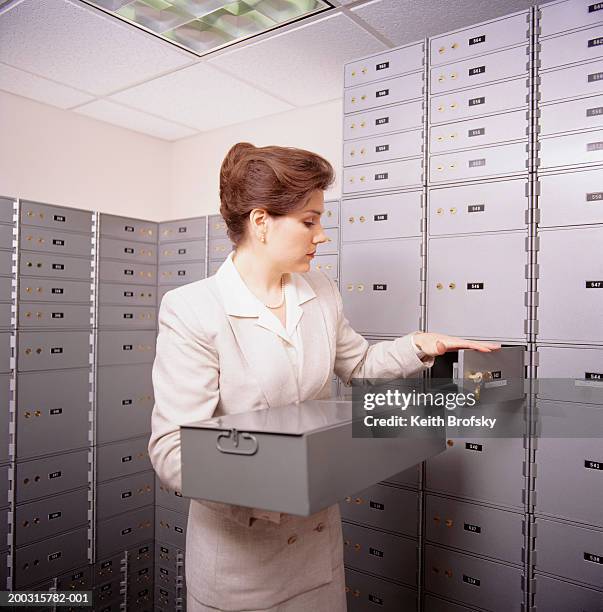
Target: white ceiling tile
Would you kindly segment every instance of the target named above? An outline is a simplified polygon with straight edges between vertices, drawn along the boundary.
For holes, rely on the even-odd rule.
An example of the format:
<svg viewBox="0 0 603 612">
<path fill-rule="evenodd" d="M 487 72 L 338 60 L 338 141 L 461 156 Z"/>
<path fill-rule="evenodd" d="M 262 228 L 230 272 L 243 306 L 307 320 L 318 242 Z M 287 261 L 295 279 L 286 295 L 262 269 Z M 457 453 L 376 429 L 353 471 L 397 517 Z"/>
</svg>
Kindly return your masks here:
<svg viewBox="0 0 603 612">
<path fill-rule="evenodd" d="M 351 12 L 362 19 L 375 30 L 389 39 L 396 46 L 416 41 L 428 36 L 433 36 L 526 9 L 535 4 L 537 0 L 507 0 L 496 2 L 486 2 L 482 0 L 375 0 L 349 9 Z"/>
<path fill-rule="evenodd" d="M 343 14 L 339 13 L 282 33 L 256 43 L 220 55 L 208 61 L 213 65 L 226 70 L 236 76 L 253 83 L 297 106 L 314 104 L 341 97 L 343 85 L 343 64 L 360 57 L 386 49 L 382 43 Z"/>
<path fill-rule="evenodd" d="M 0 63 L 0 89 L 15 94 L 65 109 L 91 101 L 93 97 L 73 89 L 25 72 L 4 64 Z"/>
<path fill-rule="evenodd" d="M 0 15 L 0 61 L 93 94 L 103 95 L 145 80 L 194 61 L 194 56 L 157 39 L 152 36 L 80 3 L 75 4 L 66 0 L 26 0 Z"/>
<path fill-rule="evenodd" d="M 202 131 L 206 131 L 272 114 L 290 110 L 291 106 L 204 63 L 195 65 L 122 92 L 110 98 L 131 106 L 195 128 Z"/>
<path fill-rule="evenodd" d="M 99 100 L 75 109 L 75 112 L 125 128 L 144 133 L 148 135 L 167 140 L 175 140 L 196 134 L 196 131 L 147 114 L 106 100 Z"/>
</svg>

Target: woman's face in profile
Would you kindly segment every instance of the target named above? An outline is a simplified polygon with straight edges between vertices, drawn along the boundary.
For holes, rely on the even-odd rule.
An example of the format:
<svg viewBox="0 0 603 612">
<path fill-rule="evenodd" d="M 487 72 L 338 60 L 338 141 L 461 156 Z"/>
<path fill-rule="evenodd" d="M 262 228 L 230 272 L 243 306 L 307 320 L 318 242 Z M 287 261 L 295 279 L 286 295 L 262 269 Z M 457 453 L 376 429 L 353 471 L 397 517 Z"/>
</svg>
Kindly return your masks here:
<svg viewBox="0 0 603 612">
<path fill-rule="evenodd" d="M 310 268 L 310 264 L 316 252 L 317 246 L 327 240 L 321 224 L 321 216 L 324 211 L 324 195 L 322 190 L 316 190 L 303 208 L 281 217 L 270 217 L 266 245 L 269 256 L 283 272 L 307 272 Z"/>
</svg>

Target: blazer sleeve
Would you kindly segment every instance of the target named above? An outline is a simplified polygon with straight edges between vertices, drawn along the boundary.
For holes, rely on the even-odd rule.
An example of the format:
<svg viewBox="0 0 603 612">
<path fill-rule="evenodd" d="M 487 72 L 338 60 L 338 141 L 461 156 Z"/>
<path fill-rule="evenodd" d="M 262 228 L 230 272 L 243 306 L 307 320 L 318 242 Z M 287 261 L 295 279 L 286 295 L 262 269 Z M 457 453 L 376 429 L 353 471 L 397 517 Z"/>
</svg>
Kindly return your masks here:
<svg viewBox="0 0 603 612">
<path fill-rule="evenodd" d="M 180 425 L 211 418 L 219 402 L 219 361 L 217 351 L 199 323 L 196 314 L 184 299 L 176 293 L 167 293 L 162 300 L 158 320 L 159 329 L 152 373 L 155 401 L 151 419 L 151 434 L 148 446 L 149 456 L 154 469 L 161 481 L 173 490 L 182 491 Z M 251 518 L 258 517 L 251 508 L 206 501 L 202 501 L 203 504 L 245 526 L 251 526 Z"/>
<path fill-rule="evenodd" d="M 337 287 L 333 281 L 329 279 L 333 292 L 336 305 L 336 347 L 334 369 L 335 374 L 347 385 L 352 378 L 379 378 L 387 380 L 417 376 L 423 371 L 433 365 L 435 359 L 431 358 L 424 362 L 417 356 L 418 350 L 412 339 L 413 333 L 404 336 L 391 341 L 382 341 L 370 346 L 366 339 L 352 329 L 343 312 L 343 306 L 341 296 Z"/>
</svg>

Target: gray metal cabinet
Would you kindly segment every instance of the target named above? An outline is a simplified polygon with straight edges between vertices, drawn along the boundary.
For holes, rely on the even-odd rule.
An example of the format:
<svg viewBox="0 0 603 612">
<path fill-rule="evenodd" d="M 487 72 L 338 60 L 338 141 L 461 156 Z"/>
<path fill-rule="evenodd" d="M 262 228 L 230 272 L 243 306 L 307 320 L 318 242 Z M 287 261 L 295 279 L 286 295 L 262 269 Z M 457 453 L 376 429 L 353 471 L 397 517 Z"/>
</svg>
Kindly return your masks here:
<svg viewBox="0 0 603 612">
<path fill-rule="evenodd" d="M 534 599 L 535 609 L 539 612 L 600 612 L 603 608 L 603 591 L 576 585 L 547 576 L 536 574 L 534 582 Z"/>
<path fill-rule="evenodd" d="M 13 223 L 13 217 L 14 213 L 15 201 L 11 198 L 4 197 L 0 197 L 0 223 Z"/>
<path fill-rule="evenodd" d="M 588 528 L 538 517 L 536 521 L 536 547 L 535 567 L 539 571 L 565 577 L 597 587 L 603 585 L 603 529 Z"/>
<path fill-rule="evenodd" d="M 0 223 L 0 248 L 5 249 L 11 249 L 13 241 L 13 225 L 6 225 Z"/>
<path fill-rule="evenodd" d="M 422 98 L 424 89 L 424 76 L 422 71 L 370 84 L 358 86 L 344 91 L 344 110 L 345 114 L 377 107 Z"/>
<path fill-rule="evenodd" d="M 101 305 L 98 310 L 98 325 L 99 329 L 113 329 L 117 328 L 130 330 L 151 329 L 155 329 L 157 324 L 157 315 L 156 308 L 151 306 L 121 306 Z"/>
<path fill-rule="evenodd" d="M 386 533 L 344 522 L 342 526 L 344 543 L 344 563 L 348 567 L 369 572 L 378 576 L 395 580 L 408 585 L 416 584 L 418 569 L 417 559 L 418 553 L 418 543 L 416 539 Z"/>
<path fill-rule="evenodd" d="M 457 89 L 475 86 L 528 74 L 528 49 L 526 45 L 480 56 L 476 58 L 439 66 L 430 70 L 430 93 L 434 95 Z"/>
<path fill-rule="evenodd" d="M 432 66 L 462 59 L 476 55 L 480 55 L 494 50 L 521 44 L 525 45 L 528 41 L 529 19 L 529 13 L 525 11 L 514 14 L 439 36 L 434 37 L 430 39 L 430 62 Z"/>
<path fill-rule="evenodd" d="M 541 72 L 539 90 L 541 104 L 581 96 L 589 96 L 603 93 L 603 72 L 599 61 L 588 63 Z"/>
<path fill-rule="evenodd" d="M 520 109 L 527 109 L 528 85 L 525 77 L 504 82 L 441 95 L 433 96 L 430 100 L 430 124 L 437 124 L 505 111 Z"/>
<path fill-rule="evenodd" d="M 206 243 L 204 239 L 203 240 L 178 242 L 161 244 L 159 248 L 159 263 L 167 263 L 175 261 L 180 262 L 200 260 L 205 260 L 206 254 Z"/>
<path fill-rule="evenodd" d="M 577 62 L 581 63 L 599 58 L 603 55 L 603 46 L 601 42 L 603 34 L 603 23 L 587 29 L 555 37 L 540 40 L 540 66 L 542 70 Z"/>
<path fill-rule="evenodd" d="M 222 216 L 218 214 L 219 215 L 212 215 L 208 217 L 208 239 L 227 237 L 227 229 L 226 224 Z"/>
<path fill-rule="evenodd" d="M 229 238 L 210 238 L 208 248 L 208 255 L 210 260 L 224 260 L 228 255 L 231 251 L 233 247 L 232 243 Z"/>
<path fill-rule="evenodd" d="M 12 255 L 12 251 L 6 250 L 2 250 L 0 253 L 0 274 L 11 276 L 13 267 Z"/>
<path fill-rule="evenodd" d="M 97 379 L 97 443 L 102 444 L 134 437 L 150 433 L 150 422 L 154 401 L 150 364 L 121 366 L 106 366 L 98 368 Z"/>
<path fill-rule="evenodd" d="M 156 333 L 153 331 L 99 331 L 98 336 L 98 366 L 117 365 L 127 365 L 139 363 L 152 363 L 154 359 L 155 353 Z"/>
<path fill-rule="evenodd" d="M 172 544 L 171 544 L 157 540 L 155 547 L 155 554 L 154 559 L 156 567 L 160 565 L 169 568 L 176 569 L 179 563 L 184 563 L 184 550 Z"/>
<path fill-rule="evenodd" d="M 428 544 L 425 547 L 425 588 L 429 592 L 495 612 L 521 612 L 523 596 L 522 587 L 522 570 L 515 567 L 451 551 Z"/>
<path fill-rule="evenodd" d="M 58 591 L 87 590 L 92 590 L 93 584 L 91 565 L 87 565 L 69 571 L 57 577 L 56 587 Z M 54 577 L 34 587 L 37 590 L 50 590 L 53 585 Z"/>
<path fill-rule="evenodd" d="M 188 263 L 166 264 L 160 265 L 158 271 L 159 285 L 181 285 L 200 280 L 205 278 L 205 261 L 202 262 Z"/>
<path fill-rule="evenodd" d="M 419 498 L 417 492 L 381 484 L 377 484 L 364 490 L 347 497 L 340 504 L 342 519 L 376 528 L 394 532 L 412 537 L 418 537 L 419 518 Z"/>
<path fill-rule="evenodd" d="M 60 303 L 65 302 L 90 304 L 92 299 L 92 288 L 89 281 L 76 281 L 53 279 L 23 278 L 19 284 L 19 299 L 23 301 L 32 302 L 45 302 Z"/>
<path fill-rule="evenodd" d="M 603 342 L 603 331 L 600 324 L 600 314 L 603 308 L 603 271 L 600 258 L 594 257 L 589 249 L 584 248 L 584 245 L 603 244 L 603 227 L 555 230 L 541 230 L 540 237 L 539 267 L 539 337 L 541 341 L 570 342 L 590 344 Z M 571 258 L 566 255 L 572 253 Z"/>
<path fill-rule="evenodd" d="M 90 280 L 92 271 L 92 260 L 88 259 L 50 254 L 34 253 L 22 251 L 19 268 L 21 276 L 27 277 L 31 276 L 44 277 L 51 277 L 61 279 L 86 280 Z M 32 282 L 28 280 L 25 282 Z"/>
<path fill-rule="evenodd" d="M 490 557 L 518 565 L 522 565 L 522 552 L 524 545 L 523 524 L 524 518 L 523 514 L 428 494 L 425 498 L 425 536 L 428 542 L 459 549 L 472 553 Z"/>
<path fill-rule="evenodd" d="M 365 612 L 374 608 L 386 612 L 398 612 L 402 610 L 414 610 L 417 606 L 418 594 L 416 590 L 396 584 L 346 568 L 345 573 L 345 587 L 347 599 L 348 612 Z"/>
<path fill-rule="evenodd" d="M 115 478 L 119 478 L 139 472 L 153 469 L 148 454 L 148 438 L 147 436 L 136 439 L 130 439 L 120 442 L 99 446 L 97 449 L 97 481 L 101 482 Z"/>
<path fill-rule="evenodd" d="M 155 492 L 155 473 L 151 470 L 102 483 L 98 485 L 96 493 L 96 519 L 101 521 L 112 516 L 153 504 Z"/>
<path fill-rule="evenodd" d="M 310 265 L 312 270 L 322 271 L 334 280 L 338 280 L 338 255 L 332 254 L 330 255 L 318 255 L 312 260 Z"/>
<path fill-rule="evenodd" d="M 176 592 L 165 586 L 156 583 L 154 591 L 154 609 L 158 612 L 170 612 L 177 608 L 177 601 Z"/>
<path fill-rule="evenodd" d="M 432 184 L 437 184 L 523 174 L 527 174 L 527 165 L 528 156 L 526 143 L 521 142 L 441 154 L 431 156 L 429 163 L 429 179 Z"/>
<path fill-rule="evenodd" d="M 603 223 L 603 170 L 599 168 L 594 170 L 540 176 L 540 185 L 539 208 L 540 214 L 540 227 L 548 227 Z"/>
<path fill-rule="evenodd" d="M 92 254 L 92 243 L 91 236 L 30 227 L 21 227 L 20 250 L 50 253 L 91 258 Z"/>
<path fill-rule="evenodd" d="M 0 277 L 0 299 L 5 302 L 10 304 L 12 296 L 12 278 L 9 276 L 5 277 Z"/>
<path fill-rule="evenodd" d="M 516 140 L 524 140 L 527 144 L 528 136 L 528 119 L 526 110 L 519 110 L 488 117 L 466 120 L 449 124 L 444 124 L 431 127 L 429 134 L 430 153 L 435 154 L 459 149 L 479 147 Z"/>
<path fill-rule="evenodd" d="M 544 4 L 539 7 L 539 17 L 540 33 L 542 37 L 545 37 L 565 31 L 587 26 L 597 23 L 603 20 L 603 15 L 597 3 L 593 3 L 592 0 L 564 0 L 560 2 L 553 2 Z"/>
<path fill-rule="evenodd" d="M 350 167 L 343 170 L 343 190 L 344 194 L 404 188 L 413 188 L 421 187 L 423 180 L 423 159 L 418 158 L 413 159 Z"/>
<path fill-rule="evenodd" d="M 24 461 L 16 463 L 16 500 L 18 504 L 32 500 L 57 494 L 80 487 L 85 487 L 88 483 L 88 450 L 83 450 L 30 461 Z"/>
<path fill-rule="evenodd" d="M 579 130 L 586 130 L 601 129 L 603 125 L 603 96 L 597 96 L 584 99 L 566 101 L 540 106 L 540 133 L 544 136 Z"/>
<path fill-rule="evenodd" d="M 12 315 L 12 305 L 9 303 L 0 303 L 0 329 L 8 329 L 11 327 Z"/>
<path fill-rule="evenodd" d="M 134 284 L 155 285 L 157 280 L 157 265 L 141 264 L 133 262 L 122 262 L 109 260 L 105 260 L 100 263 L 99 270 L 99 278 L 102 283 L 123 283 Z"/>
<path fill-rule="evenodd" d="M 424 43 L 422 42 L 412 43 L 387 52 L 375 54 L 358 61 L 347 64 L 344 69 L 344 86 L 348 87 L 386 78 L 416 70 L 421 70 L 424 62 Z"/>
<path fill-rule="evenodd" d="M 524 466 L 526 455 L 523 438 L 449 438 L 448 449 L 439 455 L 427 460 L 425 488 L 429 491 L 441 493 L 471 500 L 489 502 L 504 507 L 523 510 L 525 485 Z"/>
<path fill-rule="evenodd" d="M 342 202 L 342 217 L 341 221 L 342 241 L 347 242 L 416 236 L 420 236 L 423 196 L 421 191 L 384 195 L 346 200 Z"/>
<path fill-rule="evenodd" d="M 100 237 L 108 236 L 120 239 L 151 243 L 156 243 L 158 234 L 158 224 L 153 222 L 105 214 L 100 214 Z"/>
<path fill-rule="evenodd" d="M 387 133 L 423 128 L 424 103 L 421 99 L 414 101 L 344 116 L 343 137 L 344 142 L 357 138 L 373 136 Z"/>
<path fill-rule="evenodd" d="M 89 414 L 91 407 L 89 396 L 90 388 L 89 378 L 91 373 L 89 369 L 69 370 L 42 372 L 19 373 L 17 407 L 17 459 L 23 459 L 86 447 L 89 443 L 88 437 L 89 427 Z"/>
<path fill-rule="evenodd" d="M 156 286 L 132 285 L 102 283 L 99 285 L 98 300 L 100 304 L 154 306 L 156 302 L 158 293 Z"/>
<path fill-rule="evenodd" d="M 99 241 L 99 254 L 101 261 L 108 259 L 114 259 L 142 263 L 155 264 L 157 257 L 157 247 L 153 244 L 142 243 L 128 240 L 121 240 L 112 238 L 102 237 Z"/>
<path fill-rule="evenodd" d="M 525 247 L 525 232 L 493 235 L 479 235 L 429 239 L 428 252 L 429 261 L 427 286 L 428 312 L 428 330 L 446 329 L 449 334 L 480 338 L 523 339 L 526 313 L 524 302 L 526 284 L 524 267 L 527 262 Z M 504 304 L 505 317 L 496 315 Z"/>
<path fill-rule="evenodd" d="M 316 251 L 317 255 L 333 254 L 337 254 L 339 251 L 339 228 L 325 228 L 324 233 L 326 237 L 326 241 L 318 245 Z"/>
<path fill-rule="evenodd" d="M 206 234 L 206 216 L 193 218 L 159 223 L 159 243 L 178 241 L 205 240 Z"/>
<path fill-rule="evenodd" d="M 423 130 L 413 130 L 407 132 L 381 135 L 374 137 L 361 139 L 344 143 L 343 157 L 345 166 L 349 166 L 421 156 L 423 149 Z"/>
<path fill-rule="evenodd" d="M 42 539 L 54 536 L 61 532 L 73 530 L 88 523 L 88 489 L 86 488 L 52 497 L 47 497 L 41 500 L 17 506 L 15 510 L 15 543 L 17 547 L 23 546 Z"/>
<path fill-rule="evenodd" d="M 475 184 L 441 188 L 433 188 L 428 191 L 429 223 L 429 232 L 431 236 L 497 231 L 502 230 L 520 230 L 525 228 L 526 212 L 529 206 L 529 201 L 526 194 L 527 180 L 515 180 L 492 182 L 480 182 Z"/>
<path fill-rule="evenodd" d="M 187 515 L 168 509 L 158 506 L 155 512 L 155 538 L 160 541 L 173 545 L 180 549 L 184 550 L 186 541 Z"/>
<path fill-rule="evenodd" d="M 157 476 L 155 479 L 155 503 L 159 506 L 169 509 L 182 514 L 188 514 L 190 499 L 184 497 L 178 492 L 163 484 Z"/>
<path fill-rule="evenodd" d="M 94 213 L 87 211 L 55 206 L 29 201 L 21 201 L 20 220 L 22 226 L 34 226 L 52 229 L 62 230 L 90 234 L 92 233 L 92 221 Z"/>
<path fill-rule="evenodd" d="M 118 515 L 112 518 L 98 521 L 97 526 L 97 555 L 102 556 L 107 556 L 112 553 L 132 547 L 139 543 L 145 542 L 153 537 L 154 509 L 152 505 Z"/>
<path fill-rule="evenodd" d="M 21 589 L 26 586 L 34 584 L 48 578 L 62 574 L 71 568 L 83 566 L 87 564 L 88 537 L 87 528 L 83 528 L 16 549 L 14 568 L 15 572 L 13 588 Z"/>
<path fill-rule="evenodd" d="M 54 330 L 63 329 L 90 329 L 92 326 L 92 320 L 91 305 L 87 304 L 46 304 L 38 302 L 28 302 L 20 301 L 19 306 L 19 324 L 21 329 L 31 329 L 29 328 Z"/>
<path fill-rule="evenodd" d="M 332 201 L 324 201 L 324 212 L 321 218 L 321 223 L 324 228 L 330 228 L 339 226 L 339 206 L 340 208 L 339 200 Z"/>
<path fill-rule="evenodd" d="M 586 167 L 600 164 L 603 160 L 603 130 L 597 130 L 586 132 L 548 137 L 542 137 L 540 141 L 540 167 L 544 170 L 549 170 L 566 167 Z"/>
<path fill-rule="evenodd" d="M 18 368 L 19 372 L 30 371 L 85 367 L 88 365 L 91 352 L 91 345 L 90 332 L 82 331 L 59 331 L 53 332 L 43 331 L 35 332 L 20 332 L 17 339 L 18 347 Z"/>
<path fill-rule="evenodd" d="M 377 335 L 401 335 L 415 330 L 419 327 L 420 307 L 419 303 L 421 259 L 420 247 L 421 241 L 418 237 L 399 240 L 343 244 L 342 249 L 340 279 L 345 314 L 353 328 L 358 332 Z"/>
</svg>

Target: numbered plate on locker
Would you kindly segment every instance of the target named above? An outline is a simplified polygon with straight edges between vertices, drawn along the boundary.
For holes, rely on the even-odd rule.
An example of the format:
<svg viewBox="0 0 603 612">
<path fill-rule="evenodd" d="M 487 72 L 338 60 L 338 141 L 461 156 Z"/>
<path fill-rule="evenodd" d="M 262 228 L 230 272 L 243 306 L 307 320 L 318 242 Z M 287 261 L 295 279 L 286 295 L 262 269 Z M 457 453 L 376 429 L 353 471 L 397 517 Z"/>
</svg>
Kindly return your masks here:
<svg viewBox="0 0 603 612">
<path fill-rule="evenodd" d="M 350 89 L 344 90 L 344 113 L 346 114 L 354 112 L 415 99 L 419 99 L 423 97 L 424 82 L 423 71 L 404 76 Z"/>
<path fill-rule="evenodd" d="M 528 86 L 525 77 L 513 80 L 443 95 L 433 96 L 430 101 L 430 124 L 436 124 L 518 109 L 527 109 Z"/>
<path fill-rule="evenodd" d="M 429 214 L 429 232 L 431 236 L 485 232 L 505 230 L 519 230 L 526 227 L 525 215 L 530 203 L 526 194 L 527 180 L 510 180 L 495 182 L 481 182 L 476 184 L 432 189 L 428 190 Z"/>
<path fill-rule="evenodd" d="M 53 332 L 38 331 L 34 332 L 21 332 L 18 337 L 18 371 L 25 371 L 49 370 L 82 367 L 88 366 L 92 348 L 89 331 L 61 331 Z"/>
<path fill-rule="evenodd" d="M 539 200 L 540 220 L 539 227 L 547 227 L 603 223 L 603 169 L 550 175 L 544 175 L 540 177 L 540 195 Z"/>
<path fill-rule="evenodd" d="M 48 304 L 20 302 L 19 307 L 19 323 L 22 328 L 46 328 L 50 329 L 61 328 L 92 328 L 92 322 L 91 305 L 87 304 L 75 305 L 77 304 L 58 304 L 52 305 Z"/>
<path fill-rule="evenodd" d="M 376 135 L 413 129 L 420 129 L 423 125 L 424 103 L 421 99 L 410 102 L 355 114 L 344 116 L 344 124 L 343 137 L 344 141 Z"/>
<path fill-rule="evenodd" d="M 428 254 L 430 264 L 428 271 L 428 330 L 444 330 L 453 335 L 485 339 L 524 339 L 524 321 L 526 317 L 524 294 L 526 289 L 525 268 L 527 257 L 525 248 L 526 232 L 504 234 L 437 238 L 429 239 Z M 504 304 L 504 316 L 501 310 Z"/>
<path fill-rule="evenodd" d="M 342 246 L 340 279 L 345 314 L 353 328 L 360 333 L 399 336 L 417 329 L 420 315 L 420 273 L 421 265 L 420 238 L 403 239 L 361 243 L 349 243 Z"/>
<path fill-rule="evenodd" d="M 121 240 L 104 237 L 100 239 L 100 248 L 99 252 L 101 261 L 105 259 L 116 259 L 141 263 L 156 264 L 157 248 L 155 245 L 143 244 L 132 241 Z"/>
<path fill-rule="evenodd" d="M 539 19 L 540 33 L 541 37 L 545 37 L 565 31 L 583 27 L 598 23 L 603 21 L 603 4 L 594 0 L 567 0 L 559 2 L 553 2 L 544 4 L 539 7 Z"/>
<path fill-rule="evenodd" d="M 98 334 L 98 363 L 100 366 L 111 365 L 126 365 L 138 363 L 149 363 L 154 360 L 155 352 L 156 334 L 154 330 L 152 331 L 100 331 Z"/>
<path fill-rule="evenodd" d="M 99 314 L 98 323 L 99 328 L 111 328 L 140 329 L 156 328 L 156 307 L 130 306 L 113 306 L 101 305 L 98 310 Z"/>
<path fill-rule="evenodd" d="M 430 39 L 430 64 L 433 66 L 470 57 L 476 55 L 480 55 L 494 50 L 521 44 L 527 44 L 529 31 L 529 13 L 526 11 L 499 19 L 483 23 L 472 27 L 435 37 Z"/>
<path fill-rule="evenodd" d="M 163 222 L 159 224 L 159 242 L 184 241 L 201 240 L 205 241 L 206 231 L 206 217 L 203 217 L 179 220 L 171 222 Z"/>
<path fill-rule="evenodd" d="M 125 283 L 155 285 L 157 277 L 157 265 L 140 264 L 133 262 L 123 262 L 104 260 L 99 264 L 99 278 L 102 283 L 124 282 Z"/>
<path fill-rule="evenodd" d="M 131 240 L 152 243 L 156 243 L 158 231 L 158 224 L 147 221 L 105 214 L 100 214 L 100 236 L 110 236 L 126 240 Z"/>
<path fill-rule="evenodd" d="M 603 54 L 603 23 L 595 27 L 564 35 L 546 39 L 540 40 L 540 69 L 545 70 L 559 66 L 580 62 L 581 63 L 600 58 Z"/>
<path fill-rule="evenodd" d="M 426 591 L 495 612 L 519 612 L 523 609 L 522 569 L 452 551 L 428 544 L 425 547 L 425 587 Z"/>
<path fill-rule="evenodd" d="M 140 508 L 154 503 L 155 487 L 155 472 L 151 470 L 99 484 L 96 490 L 96 520 L 103 520 L 115 515 Z"/>
<path fill-rule="evenodd" d="M 575 100 L 540 106 L 540 132 L 543 136 L 579 130 L 594 129 L 603 129 L 603 95 L 590 98 Z"/>
<path fill-rule="evenodd" d="M 543 171 L 557 168 L 598 165 L 603 161 L 603 130 L 586 132 L 552 137 L 543 137 L 540 142 L 540 166 Z"/>
<path fill-rule="evenodd" d="M 21 300 L 25 301 L 60 302 L 84 303 L 90 305 L 92 297 L 92 289 L 89 281 L 50 280 L 29 278 L 20 280 L 19 295 Z"/>
<path fill-rule="evenodd" d="M 416 610 L 418 594 L 415 589 L 406 587 L 359 572 L 345 567 L 345 586 L 348 612 L 366 612 L 374 607 L 385 612 L 398 612 L 402 610 Z"/>
<path fill-rule="evenodd" d="M 342 201 L 342 240 L 346 242 L 416 236 L 420 236 L 421 232 L 422 200 L 422 191 L 411 192 L 346 200 Z"/>
<path fill-rule="evenodd" d="M 159 263 L 167 263 L 173 261 L 181 262 L 186 261 L 205 260 L 206 243 L 204 239 L 202 240 L 161 244 L 159 248 Z"/>
<path fill-rule="evenodd" d="M 178 512 L 157 506 L 155 513 L 155 538 L 160 541 L 168 544 L 172 544 L 178 548 L 184 551 L 186 540 L 187 516 Z"/>
<path fill-rule="evenodd" d="M 474 119 L 431 127 L 429 139 L 430 153 L 435 154 L 460 149 L 477 147 L 518 140 L 523 140 L 527 143 L 528 135 L 528 120 L 527 111 L 521 110 L 488 117 Z"/>
<path fill-rule="evenodd" d="M 528 146 L 525 142 L 486 147 L 430 156 L 429 165 L 429 177 L 432 184 L 479 179 L 492 177 L 522 174 L 527 174 Z"/>
<path fill-rule="evenodd" d="M 208 217 L 208 235 L 210 239 L 214 238 L 218 238 L 227 237 L 227 229 L 226 224 L 224 220 L 221 215 L 212 215 Z"/>
<path fill-rule="evenodd" d="M 422 157 L 408 160 L 381 163 L 344 169 L 343 188 L 344 193 L 351 193 L 404 188 L 422 187 L 423 179 L 423 162 Z"/>
<path fill-rule="evenodd" d="M 89 280 L 92 272 L 92 260 L 90 259 L 38 253 L 22 252 L 20 262 L 20 273 L 24 276 L 50 277 Z"/>
<path fill-rule="evenodd" d="M 339 228 L 330 228 L 323 230 L 326 237 L 326 241 L 318 245 L 316 251 L 317 255 L 332 254 L 337 254 L 339 251 Z"/>
<path fill-rule="evenodd" d="M 92 258 L 92 243 L 91 236 L 87 235 L 74 234 L 63 232 L 58 232 L 54 230 L 38 229 L 23 226 L 21 229 L 20 246 L 21 250 L 50 253 L 56 253 L 66 255 Z"/>
<path fill-rule="evenodd" d="M 92 220 L 94 213 L 88 211 L 59 207 L 28 201 L 22 201 L 20 211 L 20 220 L 22 226 L 32 226 L 43 227 L 89 234 L 92 234 Z"/>
<path fill-rule="evenodd" d="M 601 313 L 603 309 L 603 267 L 600 256 L 596 256 L 597 250 L 603 242 L 603 227 L 555 230 L 544 229 L 540 232 L 539 271 L 539 291 L 538 332 L 540 341 L 593 344 L 603 344 L 603 330 L 601 324 Z M 571 252 L 571 258 L 566 255 Z"/>
<path fill-rule="evenodd" d="M 89 380 L 90 368 L 61 371 L 20 373 L 19 378 L 19 392 L 17 404 L 17 458 L 21 460 L 51 453 L 63 452 L 88 446 L 89 414 L 91 407 L 89 396 L 90 386 Z"/>
<path fill-rule="evenodd" d="M 407 132 L 386 135 L 344 143 L 344 165 L 348 166 L 418 156 L 422 156 L 423 144 L 423 130 L 415 130 Z"/>
<path fill-rule="evenodd" d="M 334 254 L 327 255 L 318 255 L 312 261 L 310 265 L 312 270 L 322 271 L 335 281 L 338 279 L 338 255 Z"/>
<path fill-rule="evenodd" d="M 228 238 L 214 238 L 209 240 L 209 249 L 208 247 L 209 258 L 215 260 L 219 259 L 221 260 L 225 259 L 232 250 L 233 246 L 231 240 Z"/>
<path fill-rule="evenodd" d="M 522 46 L 498 52 L 480 56 L 476 58 L 437 67 L 430 70 L 430 94 L 434 95 L 458 89 L 475 86 L 528 74 L 528 46 Z"/>
<path fill-rule="evenodd" d="M 155 305 L 157 297 L 157 288 L 153 286 L 117 284 L 112 284 L 104 282 L 99 284 L 99 303 L 102 305 L 106 304 L 127 305 Z"/>
<path fill-rule="evenodd" d="M 181 285 L 196 281 L 205 278 L 205 261 L 202 262 L 188 263 L 164 264 L 159 266 L 159 285 Z"/>
<path fill-rule="evenodd" d="M 603 70 L 600 61 L 559 69 L 540 73 L 540 103 L 545 103 L 566 98 L 583 97 L 599 94 L 603 94 Z"/>
<path fill-rule="evenodd" d="M 424 62 L 424 42 L 418 42 L 383 53 L 376 54 L 358 61 L 346 65 L 344 69 L 344 86 L 349 87 L 387 78 L 400 74 L 423 69 Z"/>
<path fill-rule="evenodd" d="M 153 538 L 154 514 L 154 506 L 147 506 L 140 509 L 134 510 L 97 523 L 97 555 L 106 556 L 117 552 Z"/>
</svg>

